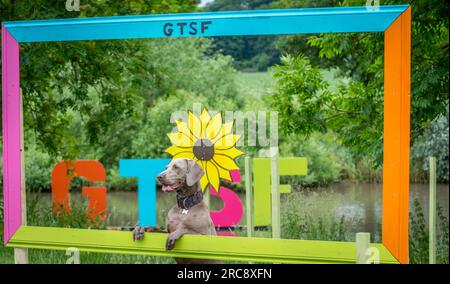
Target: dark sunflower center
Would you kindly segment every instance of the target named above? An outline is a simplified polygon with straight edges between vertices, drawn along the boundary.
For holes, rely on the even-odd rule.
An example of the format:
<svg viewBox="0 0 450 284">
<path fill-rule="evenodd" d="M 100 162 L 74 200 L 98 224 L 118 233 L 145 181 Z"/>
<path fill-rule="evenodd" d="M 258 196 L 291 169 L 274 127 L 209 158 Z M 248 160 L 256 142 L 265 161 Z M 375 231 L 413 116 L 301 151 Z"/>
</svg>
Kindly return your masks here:
<svg viewBox="0 0 450 284">
<path fill-rule="evenodd" d="M 197 140 L 193 147 L 193 152 L 196 158 L 200 160 L 210 160 L 214 155 L 214 146 L 212 142 L 208 139 L 200 139 L 198 140 Z"/>
</svg>

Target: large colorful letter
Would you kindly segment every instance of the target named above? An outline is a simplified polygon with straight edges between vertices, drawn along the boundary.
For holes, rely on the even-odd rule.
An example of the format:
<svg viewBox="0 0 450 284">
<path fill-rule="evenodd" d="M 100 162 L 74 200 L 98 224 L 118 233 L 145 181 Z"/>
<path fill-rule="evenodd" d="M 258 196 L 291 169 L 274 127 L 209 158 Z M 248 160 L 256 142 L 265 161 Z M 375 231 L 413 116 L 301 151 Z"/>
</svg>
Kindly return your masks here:
<svg viewBox="0 0 450 284">
<path fill-rule="evenodd" d="M 255 226 L 265 226 L 271 224 L 271 197 L 270 162 L 270 158 L 255 158 L 253 161 L 254 199 L 254 222 Z M 298 157 L 291 157 L 287 158 L 280 158 L 279 161 L 280 165 L 279 166 L 280 176 L 305 175 L 307 174 L 307 159 Z M 289 185 L 280 185 L 280 193 L 288 193 L 292 190 Z"/>
<path fill-rule="evenodd" d="M 219 192 L 217 192 L 212 188 L 210 188 L 210 193 L 212 196 L 216 196 L 223 200 L 223 209 L 216 211 L 211 210 L 210 215 L 213 222 L 216 227 L 230 227 L 235 226 L 239 223 L 242 218 L 243 214 L 243 208 L 242 203 L 238 195 L 231 190 L 225 187 L 221 186 Z M 218 232 L 218 235 L 229 235 L 231 236 L 236 235 L 232 232 Z"/>
<path fill-rule="evenodd" d="M 165 169 L 166 166 L 172 159 L 125 159 L 119 161 L 119 175 L 125 177 L 134 177 L 138 179 L 138 221 L 140 226 L 157 226 L 156 209 L 156 175 Z"/>
<path fill-rule="evenodd" d="M 104 182 L 106 178 L 105 170 L 103 166 L 100 162 L 93 160 L 81 160 L 77 161 L 62 161 L 57 164 L 52 171 L 52 189 L 53 211 L 58 212 L 63 209 L 66 213 L 71 211 L 70 205 L 69 192 L 71 180 L 75 177 L 84 177 L 89 182 Z M 106 195 L 106 187 L 82 187 L 82 194 L 88 197 L 89 203 L 87 210 L 90 219 L 95 219 L 98 215 L 104 220 L 106 217 L 107 200 Z"/>
<path fill-rule="evenodd" d="M 243 206 L 241 201 L 238 195 L 231 190 L 225 187 L 221 186 L 219 192 L 215 191 L 213 187 L 209 187 L 210 193 L 212 196 L 216 196 L 223 200 L 223 209 L 216 211 L 210 209 L 210 215 L 213 222 L 216 227 L 230 227 L 238 225 L 243 215 Z M 237 183 L 241 182 L 240 170 L 233 170 L 229 172 L 233 181 L 224 180 L 228 183 L 234 182 Z M 221 235 L 233 236 L 236 234 L 234 232 L 226 231 L 220 231 L 216 234 Z"/>
</svg>

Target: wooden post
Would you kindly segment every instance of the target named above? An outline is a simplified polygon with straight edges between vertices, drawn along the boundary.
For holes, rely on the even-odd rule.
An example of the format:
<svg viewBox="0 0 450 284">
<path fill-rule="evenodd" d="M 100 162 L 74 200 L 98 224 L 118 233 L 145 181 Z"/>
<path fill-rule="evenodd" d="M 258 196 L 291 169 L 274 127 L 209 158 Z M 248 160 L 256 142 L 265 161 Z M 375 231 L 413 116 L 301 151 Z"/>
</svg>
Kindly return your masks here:
<svg viewBox="0 0 450 284">
<path fill-rule="evenodd" d="M 366 252 L 369 248 L 370 244 L 370 233 L 357 233 L 356 236 L 356 263 L 359 264 L 366 264 L 368 259 L 368 255 L 367 257 Z"/>
<path fill-rule="evenodd" d="M 252 170 L 251 166 L 252 160 L 249 156 L 245 156 L 245 175 L 246 197 L 246 210 L 247 232 L 247 236 L 249 237 L 253 237 L 254 233 L 253 202 L 253 193 L 252 174 Z"/>
<path fill-rule="evenodd" d="M 408 231 L 409 221 L 410 173 L 409 169 L 410 161 L 410 120 L 411 112 L 410 108 L 411 94 L 410 86 L 411 56 L 411 7 L 409 7 L 384 31 L 384 119 L 382 189 L 382 243 L 400 263 L 405 264 L 409 262 L 409 248 Z"/>
<path fill-rule="evenodd" d="M 280 193 L 279 186 L 280 182 L 279 175 L 279 158 L 278 147 L 272 147 L 271 150 L 271 168 L 270 166 L 271 172 L 271 189 L 272 211 L 272 238 L 278 239 L 281 237 L 280 218 Z"/>
<path fill-rule="evenodd" d="M 429 188 L 429 264 L 436 264 L 436 157 L 429 157 L 429 169 L 430 173 Z"/>
<path fill-rule="evenodd" d="M 22 226 L 26 226 L 27 222 L 26 205 L 26 197 L 25 162 L 24 140 L 23 119 L 22 89 L 20 89 L 20 120 L 21 118 L 20 124 L 21 130 L 20 128 L 21 142 L 20 148 L 21 154 L 21 214 L 21 222 Z M 28 264 L 28 249 L 24 248 L 14 248 L 14 258 L 15 264 Z"/>
</svg>

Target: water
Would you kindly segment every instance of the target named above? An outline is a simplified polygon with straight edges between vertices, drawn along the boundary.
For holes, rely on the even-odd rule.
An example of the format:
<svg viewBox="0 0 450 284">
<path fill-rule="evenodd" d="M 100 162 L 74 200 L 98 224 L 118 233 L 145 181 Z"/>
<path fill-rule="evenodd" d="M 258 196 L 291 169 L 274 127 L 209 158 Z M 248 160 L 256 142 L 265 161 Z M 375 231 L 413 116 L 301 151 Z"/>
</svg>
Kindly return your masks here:
<svg viewBox="0 0 450 284">
<path fill-rule="evenodd" d="M 281 201 L 283 203 L 294 194 L 300 195 L 298 207 L 306 211 L 313 216 L 319 215 L 325 213 L 334 215 L 338 218 L 343 215 L 348 219 L 361 220 L 357 230 L 362 231 L 369 232 L 376 236 L 379 233 L 382 213 L 382 193 L 380 184 L 367 184 L 341 183 L 332 186 L 282 195 Z M 137 203 L 137 193 L 134 191 L 112 191 L 108 193 L 108 213 L 107 226 L 132 226 L 136 225 L 138 212 Z M 158 226 L 163 226 L 166 215 L 168 211 L 175 203 L 175 193 L 165 193 L 158 191 L 157 194 Z M 423 208 L 426 218 L 428 218 L 428 210 L 429 194 L 428 185 L 424 184 L 411 184 L 410 191 L 410 209 L 413 210 L 413 202 L 416 197 L 419 200 Z M 437 198 L 439 203 L 443 208 L 448 219 L 449 213 L 449 185 L 437 185 Z M 211 210 L 219 210 L 224 205 L 219 198 L 211 196 Z M 70 196 L 74 200 L 84 200 L 80 193 L 76 191 Z M 51 198 L 49 193 L 43 193 L 44 201 L 50 206 Z M 245 206 L 245 193 L 239 193 L 242 202 Z M 245 224 L 245 214 L 240 222 Z"/>
</svg>

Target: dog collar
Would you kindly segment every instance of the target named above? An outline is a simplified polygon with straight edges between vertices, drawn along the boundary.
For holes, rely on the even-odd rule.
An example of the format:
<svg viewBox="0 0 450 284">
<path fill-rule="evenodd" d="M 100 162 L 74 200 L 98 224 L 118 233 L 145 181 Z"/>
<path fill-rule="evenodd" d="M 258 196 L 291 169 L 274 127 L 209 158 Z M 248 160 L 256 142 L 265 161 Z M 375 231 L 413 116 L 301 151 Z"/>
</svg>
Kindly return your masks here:
<svg viewBox="0 0 450 284">
<path fill-rule="evenodd" d="M 191 195 L 186 196 L 182 196 L 177 194 L 177 204 L 179 208 L 184 210 L 188 210 L 194 206 L 200 203 L 203 199 L 203 195 L 202 191 L 197 191 L 197 192 Z"/>
</svg>

